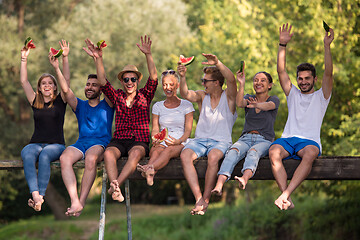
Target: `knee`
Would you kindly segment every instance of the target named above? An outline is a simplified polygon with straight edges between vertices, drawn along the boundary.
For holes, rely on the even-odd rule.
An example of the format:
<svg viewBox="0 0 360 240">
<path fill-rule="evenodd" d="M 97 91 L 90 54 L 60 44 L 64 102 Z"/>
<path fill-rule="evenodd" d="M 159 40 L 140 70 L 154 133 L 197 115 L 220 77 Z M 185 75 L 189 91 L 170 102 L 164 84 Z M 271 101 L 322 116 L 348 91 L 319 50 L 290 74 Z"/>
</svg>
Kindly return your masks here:
<svg viewBox="0 0 360 240">
<path fill-rule="evenodd" d="M 180 158 L 183 165 L 186 164 L 192 163 L 193 160 L 191 156 L 191 150 L 190 152 L 187 148 L 186 150 L 182 151 L 180 155 Z"/>
<path fill-rule="evenodd" d="M 218 163 L 220 159 L 213 157 L 208 157 L 208 167 L 212 168 L 216 167 L 216 168 L 218 167 Z"/>
<path fill-rule="evenodd" d="M 109 162 L 116 161 L 117 160 L 114 153 L 110 150 L 106 149 L 104 153 L 104 160 L 105 162 Z"/>
<path fill-rule="evenodd" d="M 60 156 L 60 165 L 62 169 L 65 168 L 73 167 L 72 166 L 70 157 L 64 154 Z"/>
<path fill-rule="evenodd" d="M 253 148 L 251 148 L 247 153 L 247 157 L 254 158 L 258 158 L 258 159 L 260 158 L 259 154 L 257 150 Z"/>
</svg>

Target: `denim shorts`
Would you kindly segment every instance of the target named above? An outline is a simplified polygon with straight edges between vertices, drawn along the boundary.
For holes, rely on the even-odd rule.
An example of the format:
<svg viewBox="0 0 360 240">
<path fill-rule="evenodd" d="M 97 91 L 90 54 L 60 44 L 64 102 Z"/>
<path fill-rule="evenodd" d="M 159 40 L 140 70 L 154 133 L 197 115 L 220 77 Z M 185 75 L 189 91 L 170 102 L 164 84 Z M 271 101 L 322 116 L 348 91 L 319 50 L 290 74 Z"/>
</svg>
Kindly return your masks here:
<svg viewBox="0 0 360 240">
<path fill-rule="evenodd" d="M 290 137 L 288 138 L 280 138 L 274 141 L 271 145 L 271 146 L 275 144 L 281 145 L 289 154 L 289 156 L 285 158 L 284 159 L 284 160 L 289 159 L 294 159 L 301 160 L 301 159 L 297 154 L 300 150 L 309 145 L 313 145 L 319 149 L 319 153 L 318 156 L 322 155 L 321 154 L 320 147 L 316 142 L 312 140 L 295 137 Z"/>
<path fill-rule="evenodd" d="M 80 140 L 80 139 L 74 144 L 70 145 L 70 146 L 75 148 L 79 150 L 82 153 L 83 157 L 82 159 L 84 159 L 86 151 L 92 147 L 92 146 L 99 145 L 105 149 L 108 143 L 109 142 L 102 141 L 97 139 L 95 140 L 89 140 L 91 139 L 85 140 Z"/>
<path fill-rule="evenodd" d="M 224 155 L 232 144 L 231 142 L 219 141 L 214 140 L 209 138 L 194 138 L 196 139 L 191 139 L 185 146 L 183 150 L 186 149 L 190 149 L 194 151 L 198 158 L 199 157 L 207 156 L 209 152 L 213 149 L 217 149 L 221 151 Z"/>
</svg>

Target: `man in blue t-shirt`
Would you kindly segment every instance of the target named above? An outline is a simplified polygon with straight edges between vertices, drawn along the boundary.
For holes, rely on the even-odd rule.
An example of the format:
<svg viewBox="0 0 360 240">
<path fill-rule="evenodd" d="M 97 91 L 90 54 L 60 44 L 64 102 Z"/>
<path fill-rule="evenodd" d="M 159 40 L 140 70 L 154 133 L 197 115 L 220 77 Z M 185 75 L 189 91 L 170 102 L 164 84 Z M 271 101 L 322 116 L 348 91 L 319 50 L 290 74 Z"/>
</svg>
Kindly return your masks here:
<svg viewBox="0 0 360 240">
<path fill-rule="evenodd" d="M 76 97 L 70 88 L 66 89 L 65 96 L 68 103 L 76 115 L 78 121 L 79 137 L 76 143 L 66 148 L 60 157 L 62 178 L 69 194 L 71 201 L 71 207 L 67 209 L 65 214 L 69 216 L 79 216 L 85 204 L 88 195 L 96 176 L 96 171 L 97 163 L 103 159 L 104 150 L 110 141 L 112 134 L 112 124 L 114 113 L 114 109 L 112 104 L 107 98 L 100 100 L 101 91 L 96 74 L 89 74 L 85 88 L 85 94 L 87 101 L 82 100 Z M 80 198 L 78 198 L 76 177 L 72 165 L 81 159 L 85 159 L 85 168 L 81 184 Z"/>
</svg>

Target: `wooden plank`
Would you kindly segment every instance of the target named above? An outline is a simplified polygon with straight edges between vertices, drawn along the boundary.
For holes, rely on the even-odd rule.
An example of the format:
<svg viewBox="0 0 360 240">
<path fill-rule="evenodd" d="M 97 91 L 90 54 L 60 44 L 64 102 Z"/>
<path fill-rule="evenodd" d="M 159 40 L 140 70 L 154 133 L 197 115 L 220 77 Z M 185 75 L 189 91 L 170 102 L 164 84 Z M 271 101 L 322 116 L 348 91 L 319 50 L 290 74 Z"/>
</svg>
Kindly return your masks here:
<svg viewBox="0 0 360 240">
<path fill-rule="evenodd" d="M 307 178 L 309 180 L 360 180 L 360 156 L 356 157 L 348 156 L 325 156 L 315 159 L 311 172 Z M 180 159 L 176 158 L 177 159 L 172 159 L 166 167 L 158 171 L 154 179 L 165 180 L 182 180 L 184 177 Z M 262 158 L 259 162 L 257 171 L 252 179 L 255 180 L 274 180 L 271 168 L 271 164 L 268 158 Z M 21 160 L 0 160 L 0 170 L 22 169 L 23 165 Z M 283 162 L 288 175 L 288 178 L 291 179 L 295 170 L 301 161 L 298 160 L 290 159 Z M 206 170 L 207 162 L 207 158 L 200 158 L 195 161 L 195 165 L 200 179 L 204 179 Z M 233 175 L 241 176 L 241 172 L 243 161 L 239 161 L 241 162 L 235 167 Z M 144 180 L 144 178 L 136 171 L 128 178 L 131 180 Z M 85 164 L 84 159 L 74 164 L 74 168 L 84 168 Z M 120 171 L 126 162 L 126 158 L 121 158 L 117 163 Z M 54 169 L 60 167 L 60 161 L 55 161 L 50 164 Z M 146 164 L 148 160 L 148 157 L 140 161 L 141 164 Z M 102 168 L 103 162 L 98 164 L 98 168 Z"/>
</svg>

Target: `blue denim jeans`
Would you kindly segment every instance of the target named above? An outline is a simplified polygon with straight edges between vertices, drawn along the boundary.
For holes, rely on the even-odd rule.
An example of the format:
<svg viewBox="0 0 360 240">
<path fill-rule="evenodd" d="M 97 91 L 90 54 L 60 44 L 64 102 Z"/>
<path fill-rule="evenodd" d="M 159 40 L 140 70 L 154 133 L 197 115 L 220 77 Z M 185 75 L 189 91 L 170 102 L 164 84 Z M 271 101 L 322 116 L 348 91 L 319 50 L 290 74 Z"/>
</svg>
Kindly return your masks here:
<svg viewBox="0 0 360 240">
<path fill-rule="evenodd" d="M 238 141 L 231 146 L 228 152 L 227 152 L 219 170 L 218 175 L 224 175 L 230 178 L 236 164 L 242 159 L 246 156 L 245 161 L 243 165 L 242 173 L 247 169 L 251 169 L 254 175 L 260 158 L 268 155 L 268 151 L 272 141 L 267 140 L 262 136 L 258 134 L 245 134 L 240 137 Z"/>
<path fill-rule="evenodd" d="M 31 143 L 22 148 L 21 156 L 23 161 L 24 169 L 24 173 L 31 193 L 38 190 L 40 195 L 45 196 L 46 189 L 50 178 L 50 171 L 51 173 L 50 164 L 51 162 L 57 160 L 65 149 L 65 145 L 59 144 L 32 143 Z M 38 162 L 38 172 L 37 174 L 36 167 L 36 162 Z"/>
<path fill-rule="evenodd" d="M 212 149 L 217 149 L 223 152 L 224 155 L 231 145 L 231 143 L 222 141 L 217 141 L 212 139 L 206 138 L 196 138 L 192 139 L 187 143 L 183 149 L 183 150 L 188 148 L 194 151 L 197 156 L 198 157 L 207 156 Z"/>
</svg>

